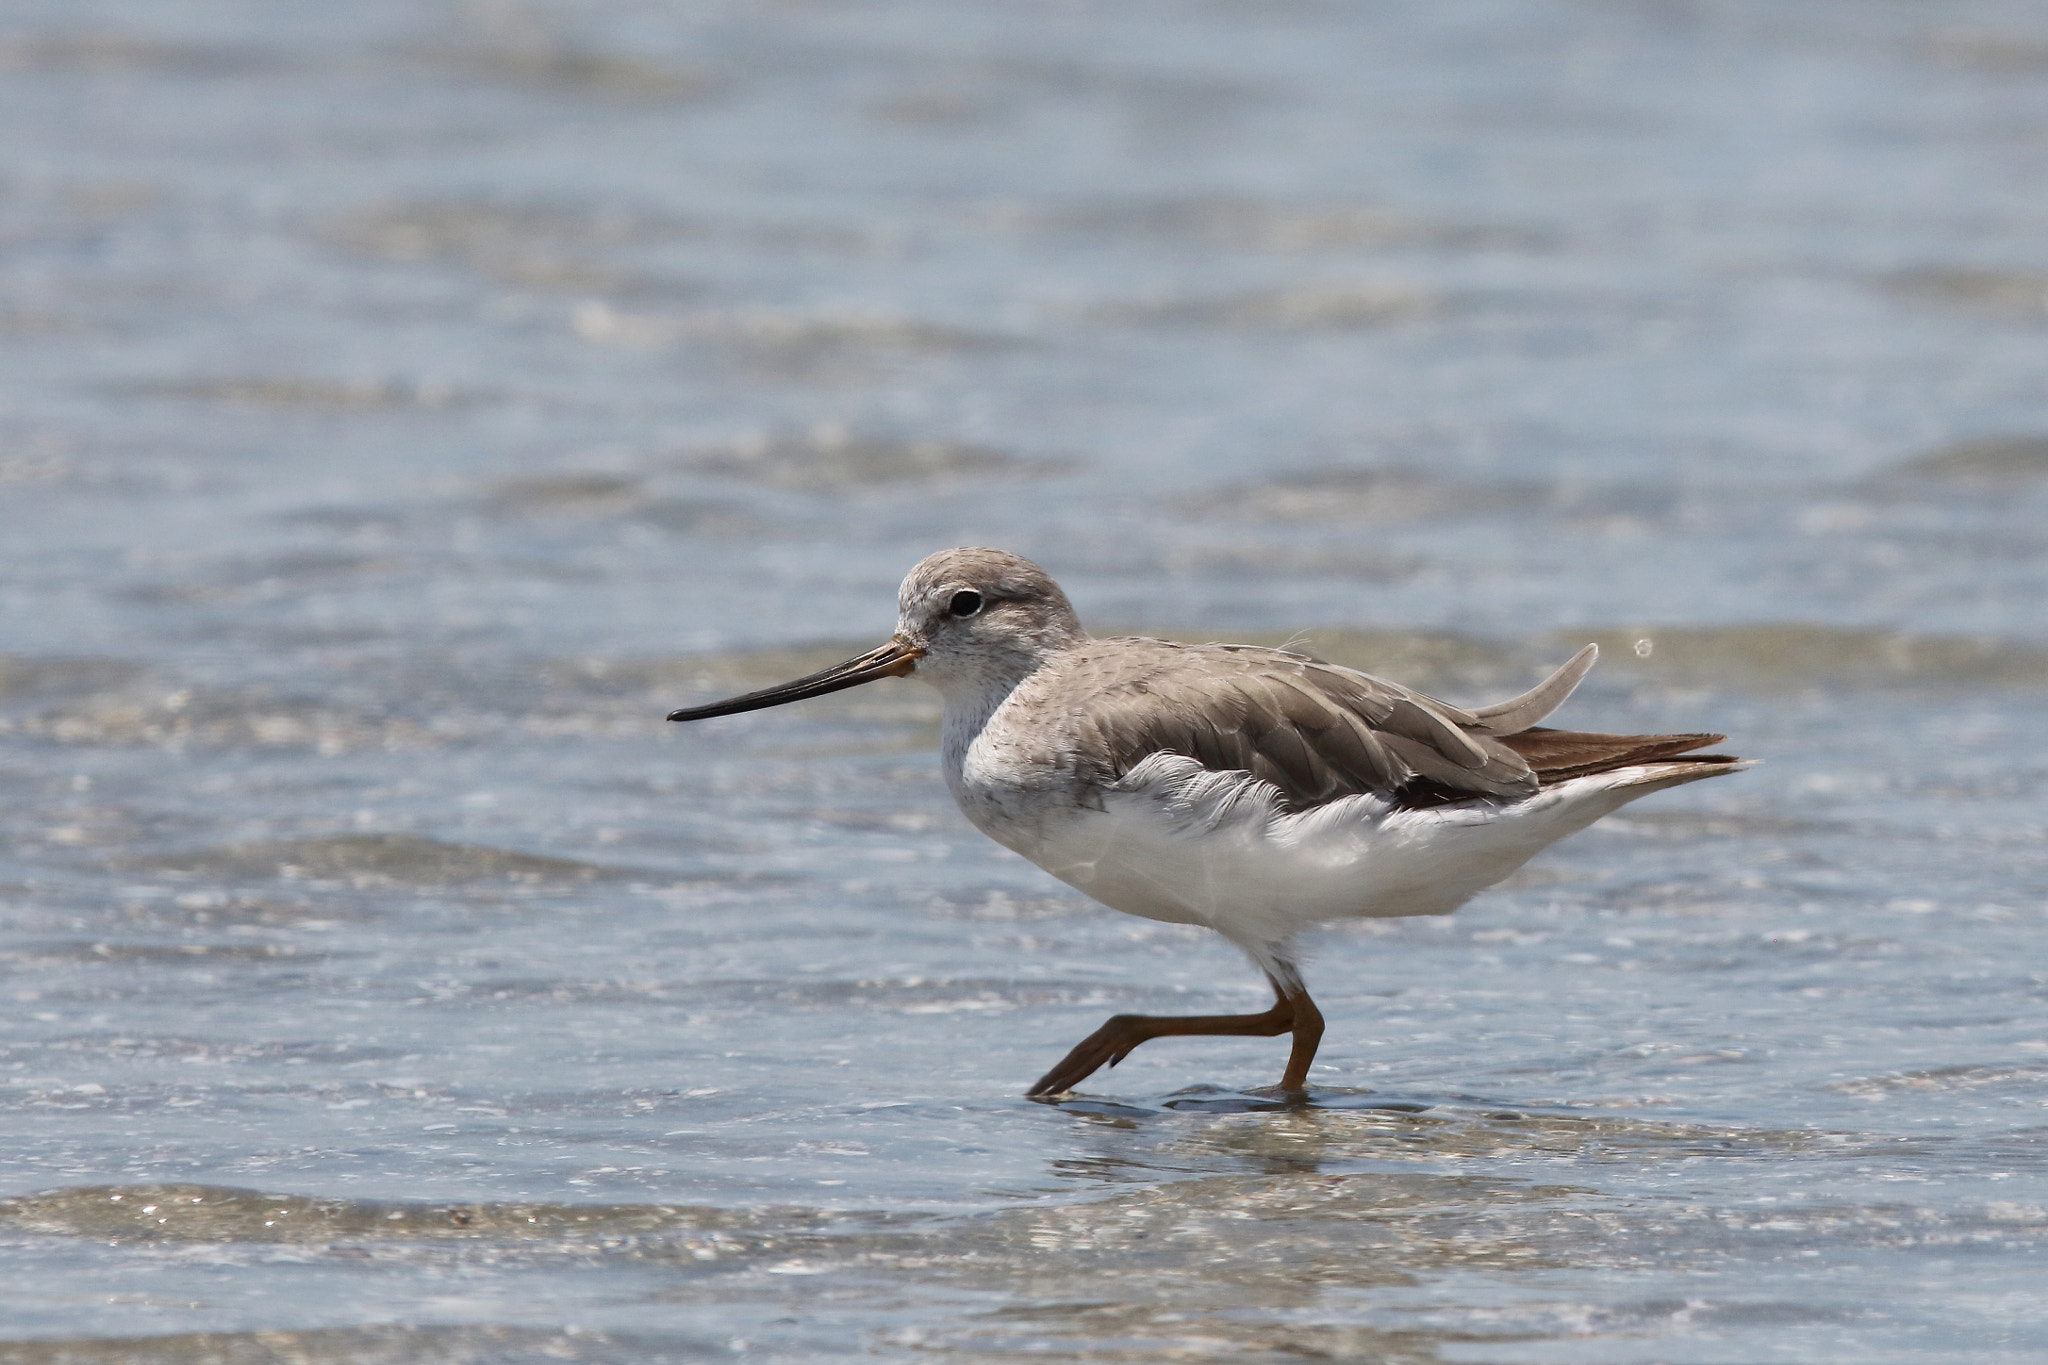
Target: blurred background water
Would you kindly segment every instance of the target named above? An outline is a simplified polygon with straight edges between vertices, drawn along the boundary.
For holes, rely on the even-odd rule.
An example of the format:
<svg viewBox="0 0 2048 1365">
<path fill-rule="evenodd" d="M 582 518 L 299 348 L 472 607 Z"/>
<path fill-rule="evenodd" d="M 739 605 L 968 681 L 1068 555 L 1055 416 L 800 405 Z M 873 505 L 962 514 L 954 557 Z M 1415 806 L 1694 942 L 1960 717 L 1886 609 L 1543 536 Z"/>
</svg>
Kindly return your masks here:
<svg viewBox="0 0 2048 1365">
<path fill-rule="evenodd" d="M 2017 0 L 1651 0 L 757 3 L 15 0 L 0 23 L 0 1178 L 0 1361 L 998 1360 L 2036 1361 L 2048 1354 L 2048 812 L 2048 15 Z M 1160 1042 L 1055 1108 L 1020 1090 L 1108 1012 L 1257 1009 L 1257 977 L 1220 942 L 1100 910 L 968 829 L 937 778 L 933 693 L 906 682 L 681 731 L 666 709 L 796 674 L 883 638 L 907 566 L 957 543 L 999 544 L 1042 561 L 1097 630 L 1284 641 L 1465 701 L 1497 700 L 1594 638 L 1605 660 L 1562 719 L 1585 729 L 1725 729 L 1761 769 L 1645 802 L 1561 847 L 1454 918 L 1331 930 L 1309 974 L 1330 1023 L 1311 1108 L 1262 1101 L 1284 1048 L 1252 1039 Z"/>
</svg>

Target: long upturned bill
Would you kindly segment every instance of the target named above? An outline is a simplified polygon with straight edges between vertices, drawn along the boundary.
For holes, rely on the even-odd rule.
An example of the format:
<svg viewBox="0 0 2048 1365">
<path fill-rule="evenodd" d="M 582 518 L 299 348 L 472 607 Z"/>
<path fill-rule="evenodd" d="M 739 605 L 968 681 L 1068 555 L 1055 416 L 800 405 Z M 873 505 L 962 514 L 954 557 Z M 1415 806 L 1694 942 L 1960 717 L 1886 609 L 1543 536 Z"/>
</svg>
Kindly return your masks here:
<svg viewBox="0 0 2048 1365">
<path fill-rule="evenodd" d="M 686 722 L 766 708 L 823 695 L 887 677 L 902 677 L 911 674 L 926 650 L 894 638 L 882 646 L 805 677 L 702 706 L 679 709 L 666 716 L 669 721 Z"/>
</svg>

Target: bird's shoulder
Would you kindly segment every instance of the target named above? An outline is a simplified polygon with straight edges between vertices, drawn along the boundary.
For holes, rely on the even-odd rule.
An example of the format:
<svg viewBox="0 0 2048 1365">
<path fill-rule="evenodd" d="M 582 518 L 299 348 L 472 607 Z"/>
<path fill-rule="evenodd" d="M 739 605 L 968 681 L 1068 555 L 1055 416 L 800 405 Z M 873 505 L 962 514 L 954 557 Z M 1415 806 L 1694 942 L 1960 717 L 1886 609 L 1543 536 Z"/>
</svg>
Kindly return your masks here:
<svg viewBox="0 0 2048 1365">
<path fill-rule="evenodd" d="M 1275 786 L 1288 809 L 1308 809 L 1346 796 L 1372 794 L 1395 798 L 1423 791 L 1475 797 L 1512 797 L 1534 790 L 1534 778 L 1519 755 L 1477 730 L 1472 714 L 1390 681 L 1289 650 L 1226 644 L 1188 645 L 1140 636 L 1083 641 L 1049 661 L 1034 680 L 1033 706 L 1059 715 L 1074 754 L 1090 756 L 1100 770 L 1086 776 L 1113 783 L 1154 753 L 1180 754 L 1215 772 L 1243 771 Z"/>
</svg>

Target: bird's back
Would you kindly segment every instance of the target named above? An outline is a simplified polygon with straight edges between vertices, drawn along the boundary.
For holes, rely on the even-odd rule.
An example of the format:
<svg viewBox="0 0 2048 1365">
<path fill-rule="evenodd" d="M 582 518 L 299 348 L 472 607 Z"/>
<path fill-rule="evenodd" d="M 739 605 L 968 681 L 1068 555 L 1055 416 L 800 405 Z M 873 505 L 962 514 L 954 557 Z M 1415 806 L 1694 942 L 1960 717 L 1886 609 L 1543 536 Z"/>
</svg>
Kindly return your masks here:
<svg viewBox="0 0 2048 1365">
<path fill-rule="evenodd" d="M 1502 735 L 1478 712 L 1465 710 L 1395 683 L 1291 651 L 1225 644 L 1187 645 L 1139 636 L 1085 641 L 1049 659 L 990 719 L 1017 762 L 1065 773 L 1082 783 L 1108 787 L 1156 752 L 1181 755 L 1214 772 L 1244 772 L 1274 787 L 1282 810 L 1299 813 L 1351 796 L 1374 795 L 1398 805 L 1433 806 L 1463 800 L 1512 801 L 1571 777 L 1673 757 L 1721 738 L 1713 735 L 1621 736 L 1529 728 Z"/>
</svg>

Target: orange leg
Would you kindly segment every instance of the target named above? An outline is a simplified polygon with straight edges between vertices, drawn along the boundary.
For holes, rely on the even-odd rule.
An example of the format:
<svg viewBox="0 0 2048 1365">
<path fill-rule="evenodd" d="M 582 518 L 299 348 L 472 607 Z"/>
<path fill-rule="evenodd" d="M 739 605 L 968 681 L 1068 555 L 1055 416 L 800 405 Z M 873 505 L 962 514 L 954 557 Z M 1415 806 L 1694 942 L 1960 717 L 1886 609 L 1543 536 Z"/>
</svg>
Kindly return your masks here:
<svg viewBox="0 0 2048 1365">
<path fill-rule="evenodd" d="M 1324 1029 L 1324 1018 L 1304 990 L 1289 994 L 1275 981 L 1275 1004 L 1264 1013 L 1247 1015 L 1181 1016 L 1118 1015 L 1111 1018 L 1026 1091 L 1029 1096 L 1038 1097 L 1065 1093 L 1104 1065 L 1113 1067 L 1139 1045 L 1154 1038 L 1173 1036 L 1276 1036 L 1283 1033 L 1293 1034 L 1289 1061 L 1280 1084 L 1284 1090 L 1303 1090 Z"/>
</svg>

